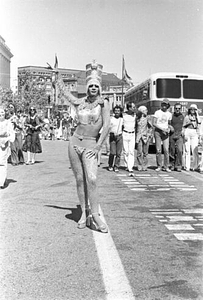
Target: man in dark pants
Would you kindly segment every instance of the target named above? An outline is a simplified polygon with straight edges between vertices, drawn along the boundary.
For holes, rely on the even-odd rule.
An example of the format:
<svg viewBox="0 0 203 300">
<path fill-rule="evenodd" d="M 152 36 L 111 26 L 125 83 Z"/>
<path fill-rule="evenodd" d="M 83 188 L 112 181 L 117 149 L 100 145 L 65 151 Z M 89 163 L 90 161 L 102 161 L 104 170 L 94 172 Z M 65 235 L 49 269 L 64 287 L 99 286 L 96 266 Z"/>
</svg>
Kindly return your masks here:
<svg viewBox="0 0 203 300">
<path fill-rule="evenodd" d="M 109 166 L 108 170 L 118 172 L 119 170 L 121 156 L 123 145 L 122 129 L 123 123 L 122 112 L 122 108 L 119 106 L 115 106 L 113 110 L 114 115 L 111 117 L 110 126 L 110 151 L 109 160 L 108 162 Z"/>
<path fill-rule="evenodd" d="M 169 150 L 169 157 L 172 171 L 175 170 L 179 172 L 181 172 L 182 166 L 183 144 L 183 133 L 182 135 L 184 117 L 182 113 L 181 114 L 181 109 L 182 107 L 180 103 L 176 103 L 174 106 L 174 112 L 172 115 L 171 125 L 173 126 L 174 130 L 174 132 L 170 135 Z"/>
</svg>

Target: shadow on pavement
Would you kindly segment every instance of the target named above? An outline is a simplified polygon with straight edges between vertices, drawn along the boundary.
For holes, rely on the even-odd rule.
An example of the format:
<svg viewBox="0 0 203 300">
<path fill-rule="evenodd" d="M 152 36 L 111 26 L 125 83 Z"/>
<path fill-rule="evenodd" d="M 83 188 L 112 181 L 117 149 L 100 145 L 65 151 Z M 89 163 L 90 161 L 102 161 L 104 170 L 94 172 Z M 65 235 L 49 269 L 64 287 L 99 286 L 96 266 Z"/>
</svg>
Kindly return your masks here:
<svg viewBox="0 0 203 300">
<path fill-rule="evenodd" d="M 10 183 L 15 183 L 18 181 L 11 179 L 6 179 L 6 181 L 3 188 L 1 189 L 4 189 L 8 187 Z"/>
<path fill-rule="evenodd" d="M 65 217 L 68 219 L 72 220 L 76 222 L 78 222 L 80 218 L 82 213 L 80 205 L 76 205 L 78 206 L 75 208 L 63 207 L 52 205 L 46 205 L 44 206 L 49 207 L 57 209 L 68 210 L 72 212 L 70 214 L 66 214 Z"/>
</svg>

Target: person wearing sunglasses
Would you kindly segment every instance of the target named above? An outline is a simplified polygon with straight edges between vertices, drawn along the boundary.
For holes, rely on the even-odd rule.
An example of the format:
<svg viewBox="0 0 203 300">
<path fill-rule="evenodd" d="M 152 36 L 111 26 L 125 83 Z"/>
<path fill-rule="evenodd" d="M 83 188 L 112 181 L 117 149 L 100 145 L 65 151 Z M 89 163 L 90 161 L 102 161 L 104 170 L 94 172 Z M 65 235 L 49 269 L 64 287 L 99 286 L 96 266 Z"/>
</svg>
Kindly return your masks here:
<svg viewBox="0 0 203 300">
<path fill-rule="evenodd" d="M 200 118 L 198 114 L 198 108 L 196 104 L 191 104 L 188 110 L 188 112 L 184 119 L 183 125 L 184 129 L 185 152 L 185 170 L 187 171 L 191 170 L 192 171 L 197 170 L 198 166 L 199 159 L 198 150 L 198 132 L 201 122 Z M 192 151 L 192 155 L 193 159 L 191 163 L 191 153 Z"/>
<path fill-rule="evenodd" d="M 181 111 L 182 106 L 181 103 L 176 102 L 174 106 L 174 111 L 172 115 L 171 125 L 173 126 L 174 130 L 171 134 L 169 138 L 169 158 L 171 166 L 171 170 L 181 172 L 183 164 L 182 158 L 183 156 L 183 125 L 184 117 Z"/>
<path fill-rule="evenodd" d="M 76 112 L 78 123 L 73 135 L 70 139 L 68 149 L 71 166 L 76 179 L 78 197 L 79 197 L 82 213 L 80 220 L 78 222 L 78 228 L 82 229 L 88 226 L 104 233 L 108 233 L 108 228 L 101 218 L 99 212 L 99 197 L 97 191 L 97 186 L 98 154 L 108 134 L 110 121 L 110 111 L 108 99 L 101 96 L 102 91 L 101 86 L 102 70 L 103 66 L 93 61 L 93 63 L 86 65 L 86 97 L 79 99 L 72 95 L 70 91 L 66 89 L 61 76 L 57 69 L 53 69 L 53 78 L 52 80 L 60 93 L 59 96 L 63 98 L 64 104 L 72 105 L 76 108 Z M 98 139 L 97 138 L 102 127 L 104 127 Z"/>
<path fill-rule="evenodd" d="M 27 160 L 26 164 L 29 165 L 34 164 L 35 162 L 36 153 L 42 153 L 42 149 L 39 135 L 41 127 L 41 125 L 40 120 L 34 107 L 30 107 L 29 112 L 29 114 L 26 119 L 24 125 L 26 129 L 26 132 L 25 141 L 23 145 L 23 151 L 27 152 Z"/>
</svg>

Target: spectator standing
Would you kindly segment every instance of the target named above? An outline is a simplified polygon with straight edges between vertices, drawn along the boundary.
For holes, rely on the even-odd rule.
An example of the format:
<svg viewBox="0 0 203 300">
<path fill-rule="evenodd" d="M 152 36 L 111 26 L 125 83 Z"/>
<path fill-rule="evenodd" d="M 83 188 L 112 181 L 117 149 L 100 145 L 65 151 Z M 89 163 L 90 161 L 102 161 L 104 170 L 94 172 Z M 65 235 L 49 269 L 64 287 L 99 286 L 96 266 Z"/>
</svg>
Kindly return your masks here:
<svg viewBox="0 0 203 300">
<path fill-rule="evenodd" d="M 175 131 L 171 133 L 171 134 L 169 138 L 169 158 L 171 166 L 171 171 L 175 170 L 176 171 L 181 172 L 183 165 L 183 125 L 184 117 L 181 111 L 182 106 L 181 103 L 176 103 L 174 106 L 174 112 L 172 115 L 171 125 Z"/>
<path fill-rule="evenodd" d="M 14 142 L 15 138 L 15 132 L 12 125 L 11 121 L 9 119 L 5 119 L 5 111 L 3 107 L 1 105 L 0 110 L 0 188 L 4 188 L 7 176 L 7 164 L 8 158 L 10 154 L 10 142 Z"/>
<path fill-rule="evenodd" d="M 16 114 L 16 109 L 14 105 L 15 104 L 10 103 L 8 107 L 9 109 L 9 114 L 11 123 L 12 123 L 15 134 L 15 139 L 14 141 L 10 143 L 11 153 L 10 161 L 13 166 L 16 166 L 24 163 L 24 158 L 22 149 L 23 129 L 23 121 L 21 117 L 20 119 L 20 113 L 22 112 Z"/>
<path fill-rule="evenodd" d="M 200 174 L 203 174 L 203 119 L 200 126 L 200 138 L 201 152 L 201 157 L 199 165 L 199 170 Z"/>
<path fill-rule="evenodd" d="M 198 109 L 196 104 L 191 104 L 188 110 L 188 112 L 184 119 L 183 125 L 184 129 L 185 150 L 185 167 L 186 171 L 190 171 L 189 170 L 193 171 L 197 169 L 198 167 L 198 162 L 199 158 L 198 151 L 198 130 L 200 126 L 201 122 L 200 118 L 198 114 Z M 191 151 L 192 153 L 192 157 L 193 159 L 191 164 Z"/>
<path fill-rule="evenodd" d="M 128 102 L 126 106 L 127 110 L 123 115 L 123 148 L 124 164 L 126 168 L 127 171 L 129 171 L 129 176 L 134 176 L 133 171 L 134 161 L 135 141 L 135 127 L 136 121 L 135 108 L 135 104 L 132 102 Z"/>
<path fill-rule="evenodd" d="M 23 151 L 27 152 L 27 160 L 26 164 L 28 165 L 36 163 L 35 162 L 36 153 L 41 153 L 42 151 L 42 149 L 39 135 L 40 131 L 40 129 L 42 125 L 38 116 L 37 115 L 36 109 L 34 107 L 30 107 L 29 112 L 29 114 L 25 121 L 25 124 L 24 124 L 27 129 L 27 132 L 23 146 Z"/>
<path fill-rule="evenodd" d="M 154 116 L 153 125 L 155 128 L 154 134 L 155 138 L 156 150 L 156 159 L 157 167 L 156 171 L 161 171 L 162 167 L 162 147 L 161 143 L 163 143 L 164 159 L 164 165 L 163 170 L 167 172 L 172 172 L 169 168 L 169 134 L 172 129 L 171 123 L 172 115 L 168 110 L 170 106 L 169 100 L 166 98 L 164 98 L 161 103 L 161 108 L 155 112 Z"/>
<path fill-rule="evenodd" d="M 122 108 L 119 106 L 115 106 L 113 110 L 114 115 L 111 117 L 110 122 L 110 136 L 109 134 L 110 150 L 109 158 L 108 162 L 109 166 L 108 170 L 118 172 L 119 170 L 121 155 L 123 146 L 123 142 L 122 129 L 123 125 Z"/>
<path fill-rule="evenodd" d="M 137 115 L 136 124 L 136 143 L 137 155 L 138 167 L 138 171 L 147 171 L 148 161 L 148 156 L 149 146 L 150 140 L 152 136 L 152 129 L 153 129 L 151 117 L 147 114 L 148 112 L 147 107 L 143 106 L 139 106 Z"/>
</svg>

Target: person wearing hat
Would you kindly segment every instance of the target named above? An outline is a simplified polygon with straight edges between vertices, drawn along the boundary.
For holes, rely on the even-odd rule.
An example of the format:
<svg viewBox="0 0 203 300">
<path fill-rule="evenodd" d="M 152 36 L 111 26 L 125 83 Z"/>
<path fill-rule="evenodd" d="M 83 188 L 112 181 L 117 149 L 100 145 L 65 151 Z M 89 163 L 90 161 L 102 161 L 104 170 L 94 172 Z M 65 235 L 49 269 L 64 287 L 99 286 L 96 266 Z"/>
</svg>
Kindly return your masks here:
<svg viewBox="0 0 203 300">
<path fill-rule="evenodd" d="M 104 98 L 100 95 L 102 91 L 101 86 L 102 70 L 103 66 L 93 61 L 93 63 L 86 65 L 86 79 L 87 95 L 83 98 L 79 99 L 72 95 L 70 91 L 66 89 L 61 75 L 58 71 L 58 68 L 53 70 L 53 80 L 59 91 L 60 95 L 63 99 L 65 104 L 69 105 L 71 104 L 75 106 L 78 123 L 75 131 L 69 142 L 68 148 L 69 158 L 74 175 L 76 179 L 77 191 L 82 212 L 81 218 L 78 222 L 78 228 L 82 229 L 88 226 L 96 228 L 99 232 L 108 233 L 108 226 L 101 220 L 99 212 L 99 197 L 97 193 L 97 172 L 98 168 L 97 157 L 108 134 L 110 121 L 110 111 L 108 98 Z M 102 127 L 104 127 L 98 139 L 96 139 Z"/>
<path fill-rule="evenodd" d="M 183 155 L 183 125 L 184 117 L 181 111 L 182 106 L 181 103 L 177 102 L 174 106 L 174 112 L 172 115 L 171 125 L 173 126 L 174 130 L 175 131 L 171 133 L 169 140 L 169 153 L 170 158 L 171 170 L 175 170 L 176 171 L 181 172 L 183 164 L 183 159 L 182 161 Z"/>
<path fill-rule="evenodd" d="M 136 121 L 136 143 L 137 155 L 138 167 L 138 171 L 147 171 L 148 159 L 148 153 L 150 140 L 152 136 L 152 122 L 151 117 L 147 114 L 148 112 L 147 107 L 143 106 L 139 106 Z"/>
<path fill-rule="evenodd" d="M 161 103 L 161 108 L 155 112 L 154 116 L 153 125 L 155 128 L 154 134 L 155 138 L 156 152 L 156 157 L 157 167 L 156 171 L 161 171 L 162 167 L 162 148 L 161 143 L 163 144 L 164 156 L 164 163 L 163 170 L 167 172 L 172 172 L 169 168 L 169 134 L 171 130 L 173 130 L 172 126 L 170 125 L 172 117 L 172 115 L 168 110 L 170 106 L 169 100 L 166 98 L 164 98 Z"/>
<path fill-rule="evenodd" d="M 198 162 L 199 158 L 198 151 L 198 130 L 201 123 L 200 116 L 199 118 L 198 112 L 198 108 L 196 104 L 191 104 L 188 110 L 188 112 L 184 119 L 183 125 L 184 131 L 185 151 L 185 170 L 187 171 L 191 170 L 193 171 L 197 169 L 198 167 Z M 191 163 L 191 153 L 192 151 L 192 155 L 193 159 Z"/>
</svg>

